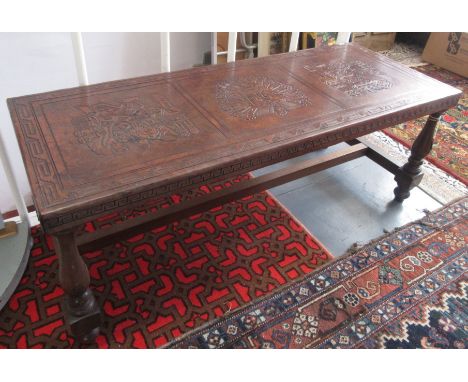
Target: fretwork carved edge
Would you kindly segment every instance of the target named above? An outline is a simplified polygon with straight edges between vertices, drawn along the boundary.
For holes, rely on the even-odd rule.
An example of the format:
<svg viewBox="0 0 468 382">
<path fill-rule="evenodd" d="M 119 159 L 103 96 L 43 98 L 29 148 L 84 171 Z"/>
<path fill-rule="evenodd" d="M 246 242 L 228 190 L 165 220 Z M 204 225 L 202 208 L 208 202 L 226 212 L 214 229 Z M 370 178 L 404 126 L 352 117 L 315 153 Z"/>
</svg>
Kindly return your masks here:
<svg viewBox="0 0 468 382">
<path fill-rule="evenodd" d="M 78 200 L 86 195 L 80 195 L 72 191 L 66 194 L 62 191 L 63 187 L 60 176 L 57 171 L 50 156 L 44 137 L 41 133 L 37 125 L 38 123 L 30 106 L 15 102 L 13 108 L 17 112 L 11 116 L 19 121 L 25 137 L 25 149 L 29 151 L 31 156 L 35 160 L 31 162 L 34 173 L 36 179 L 30 179 L 30 181 L 36 181 L 41 191 L 41 205 L 45 207 L 51 207 L 57 204 L 57 200 L 64 201 Z M 388 105 L 368 108 L 368 110 L 356 113 L 351 111 L 345 116 L 338 119 L 334 118 L 324 121 L 317 125 L 311 126 L 315 129 L 331 128 L 344 122 L 351 122 L 367 116 L 371 116 L 381 112 L 388 111 L 418 101 L 413 97 Z M 291 129 L 267 138 L 268 141 L 261 139 L 244 144 L 224 148 L 225 155 L 230 155 L 240 151 L 244 151 L 254 147 L 261 147 L 263 144 L 297 137 L 308 132 L 303 128 Z M 432 104 L 431 108 L 420 106 L 417 111 L 411 114 L 408 118 L 419 117 L 434 111 L 434 108 L 445 109 L 452 104 L 450 100 L 446 99 L 436 105 Z M 386 117 L 381 119 L 383 125 L 390 123 Z M 153 167 L 152 172 L 155 176 L 158 171 L 158 167 Z M 165 171 L 174 171 L 178 169 L 165 167 Z M 195 165 L 199 163 L 190 163 L 190 158 L 185 165 Z"/>
<path fill-rule="evenodd" d="M 319 137 L 283 148 L 278 151 L 256 156 L 248 160 L 238 161 L 232 164 L 178 181 L 139 192 L 130 194 L 117 200 L 106 202 L 77 211 L 71 211 L 40 219 L 45 230 L 57 232 L 63 228 L 71 227 L 91 219 L 121 208 L 135 206 L 151 198 L 170 195 L 175 192 L 198 186 L 221 176 L 234 175 L 251 171 L 316 150 L 328 147 L 339 142 L 356 138 L 387 127 L 439 111 L 445 110 L 457 103 L 459 96 L 455 95 L 437 102 L 418 106 L 408 110 L 384 116 L 375 121 L 358 124 L 350 128 L 346 128 L 333 132 L 325 131 L 344 122 L 357 121 L 361 118 L 385 111 L 390 111 L 416 101 L 415 97 L 397 101 L 393 104 L 371 108 L 365 111 L 348 113 L 344 118 L 332 119 L 320 123 L 320 127 L 325 129 L 324 133 Z M 293 130 L 268 138 L 272 141 L 283 141 L 287 135 L 297 137 L 307 133 L 305 129 Z M 248 150 L 257 146 L 258 142 L 253 141 L 249 144 L 244 144 L 242 150 Z"/>
</svg>

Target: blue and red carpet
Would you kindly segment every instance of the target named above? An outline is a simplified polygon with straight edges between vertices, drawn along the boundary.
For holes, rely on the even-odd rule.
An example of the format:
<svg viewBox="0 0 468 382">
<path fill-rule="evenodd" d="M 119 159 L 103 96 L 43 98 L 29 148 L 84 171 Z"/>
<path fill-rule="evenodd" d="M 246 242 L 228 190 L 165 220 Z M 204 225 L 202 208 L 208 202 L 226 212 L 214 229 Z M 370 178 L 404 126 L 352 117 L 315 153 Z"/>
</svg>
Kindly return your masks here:
<svg viewBox="0 0 468 382">
<path fill-rule="evenodd" d="M 170 344 L 174 348 L 451 348 L 466 348 L 468 344 L 468 280 L 466 272 L 468 268 L 468 197 L 420 220 L 410 224 L 367 245 L 356 252 L 335 260 L 322 268 L 283 288 L 201 328 Z"/>
</svg>

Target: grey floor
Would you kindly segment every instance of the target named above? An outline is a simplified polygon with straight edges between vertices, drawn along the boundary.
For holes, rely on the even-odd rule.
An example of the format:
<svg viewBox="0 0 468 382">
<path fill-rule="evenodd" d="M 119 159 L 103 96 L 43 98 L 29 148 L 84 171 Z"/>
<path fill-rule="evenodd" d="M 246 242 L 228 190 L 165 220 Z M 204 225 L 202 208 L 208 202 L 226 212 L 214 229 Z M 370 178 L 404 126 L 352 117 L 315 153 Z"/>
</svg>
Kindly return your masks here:
<svg viewBox="0 0 468 382">
<path fill-rule="evenodd" d="M 413 189 L 410 197 L 402 203 L 393 202 L 394 176 L 366 157 L 358 159 L 292 182 L 276 187 L 270 190 L 281 203 L 291 211 L 293 215 L 305 225 L 313 235 L 325 245 L 335 257 L 343 255 L 353 243 L 363 244 L 384 234 L 384 230 L 388 231 L 424 216 L 424 210 L 434 210 L 442 206 L 437 201 L 418 188 Z M 291 163 L 313 158 L 346 146 L 346 144 L 340 144 L 327 149 L 312 153 L 259 170 L 255 171 L 254 175 L 260 175 Z"/>
</svg>

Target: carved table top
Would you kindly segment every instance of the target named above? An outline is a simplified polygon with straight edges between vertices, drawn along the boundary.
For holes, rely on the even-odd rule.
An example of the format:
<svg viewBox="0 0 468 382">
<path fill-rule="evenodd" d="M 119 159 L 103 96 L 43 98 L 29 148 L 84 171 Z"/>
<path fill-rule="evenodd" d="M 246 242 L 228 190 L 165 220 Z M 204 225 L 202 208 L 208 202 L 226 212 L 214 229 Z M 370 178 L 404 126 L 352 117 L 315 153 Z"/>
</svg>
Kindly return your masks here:
<svg viewBox="0 0 468 382">
<path fill-rule="evenodd" d="M 49 229 L 74 222 L 78 222 L 149 197 L 169 194 L 177 190 L 205 182 L 220 175 L 244 172 L 375 131 L 395 124 L 449 108 L 457 103 L 460 91 L 356 45 L 350 45 L 319 48 L 222 65 L 211 66 L 8 99 L 8 103 L 32 189 L 35 204 L 44 226 Z"/>
</svg>

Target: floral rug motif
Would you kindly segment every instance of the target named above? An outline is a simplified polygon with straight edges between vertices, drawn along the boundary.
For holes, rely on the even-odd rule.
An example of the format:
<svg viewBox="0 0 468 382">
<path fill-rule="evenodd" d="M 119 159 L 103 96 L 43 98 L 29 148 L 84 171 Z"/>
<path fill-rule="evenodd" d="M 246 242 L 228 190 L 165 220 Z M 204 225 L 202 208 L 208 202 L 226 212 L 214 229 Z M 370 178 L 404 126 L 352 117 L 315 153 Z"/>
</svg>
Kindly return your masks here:
<svg viewBox="0 0 468 382">
<path fill-rule="evenodd" d="M 390 233 L 306 276 L 301 280 L 207 325 L 169 344 L 173 348 L 468 348 L 468 245 L 468 197 L 401 228 Z"/>
<path fill-rule="evenodd" d="M 417 70 L 438 80 L 463 90 L 463 94 L 457 106 L 448 110 L 447 112 L 443 114 L 439 123 L 432 152 L 426 159 L 450 174 L 467 185 L 468 185 L 468 79 L 433 65 L 427 65 L 414 68 Z M 385 130 L 386 134 L 408 147 L 410 147 L 424 125 L 427 118 L 425 117 L 401 124 Z"/>
</svg>

